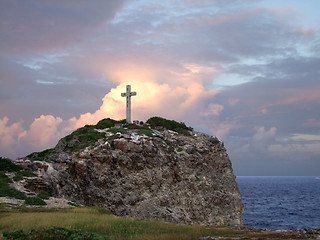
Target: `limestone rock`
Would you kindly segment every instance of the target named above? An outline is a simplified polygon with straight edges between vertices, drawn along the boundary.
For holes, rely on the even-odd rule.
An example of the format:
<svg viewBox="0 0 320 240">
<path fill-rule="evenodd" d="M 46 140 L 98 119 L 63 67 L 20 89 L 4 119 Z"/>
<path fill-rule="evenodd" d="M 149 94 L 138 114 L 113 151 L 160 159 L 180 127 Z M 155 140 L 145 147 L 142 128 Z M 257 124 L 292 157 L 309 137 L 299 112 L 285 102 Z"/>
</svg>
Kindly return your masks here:
<svg viewBox="0 0 320 240">
<path fill-rule="evenodd" d="M 172 222 L 188 224 L 223 225 L 238 227 L 243 226 L 243 214 L 244 208 L 239 190 L 232 171 L 231 162 L 222 143 L 217 138 L 193 132 L 188 136 L 165 130 L 161 132 L 155 130 L 153 137 L 137 134 L 137 130 L 131 130 L 126 136 L 111 140 L 102 140 L 77 152 L 55 154 L 55 162 L 45 163 L 39 163 L 26 160 L 22 161 L 21 165 L 34 171 L 41 177 L 45 183 L 41 183 L 43 188 L 50 188 L 50 192 L 56 197 L 63 197 L 77 203 L 89 206 L 97 206 L 109 208 L 115 215 L 136 217 L 142 219 L 161 219 Z M 60 141 L 57 147 L 63 150 L 62 146 L 68 144 Z"/>
</svg>

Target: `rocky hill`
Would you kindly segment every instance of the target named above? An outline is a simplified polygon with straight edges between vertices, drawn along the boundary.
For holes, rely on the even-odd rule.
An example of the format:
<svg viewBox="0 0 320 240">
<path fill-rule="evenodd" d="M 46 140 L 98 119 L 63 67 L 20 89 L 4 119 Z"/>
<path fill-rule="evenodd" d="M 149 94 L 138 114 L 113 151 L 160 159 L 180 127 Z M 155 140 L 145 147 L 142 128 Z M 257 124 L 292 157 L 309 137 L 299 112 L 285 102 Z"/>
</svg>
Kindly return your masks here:
<svg viewBox="0 0 320 240">
<path fill-rule="evenodd" d="M 188 224 L 223 225 L 238 227 L 243 225 L 243 215 L 244 207 L 241 200 L 241 196 L 233 173 L 231 163 L 224 146 L 217 138 L 195 132 L 183 124 L 161 118 L 152 118 L 147 121 L 147 125 L 140 126 L 134 125 L 125 125 L 111 119 L 105 119 L 93 126 L 86 126 L 61 139 L 55 148 L 32 154 L 15 162 L 31 171 L 38 177 L 24 177 L 24 187 L 36 193 L 46 192 L 55 197 L 62 197 L 76 203 L 88 206 L 98 206 L 107 208 L 115 214 L 122 216 L 130 216 L 142 219 L 162 219 L 167 221 Z"/>
</svg>

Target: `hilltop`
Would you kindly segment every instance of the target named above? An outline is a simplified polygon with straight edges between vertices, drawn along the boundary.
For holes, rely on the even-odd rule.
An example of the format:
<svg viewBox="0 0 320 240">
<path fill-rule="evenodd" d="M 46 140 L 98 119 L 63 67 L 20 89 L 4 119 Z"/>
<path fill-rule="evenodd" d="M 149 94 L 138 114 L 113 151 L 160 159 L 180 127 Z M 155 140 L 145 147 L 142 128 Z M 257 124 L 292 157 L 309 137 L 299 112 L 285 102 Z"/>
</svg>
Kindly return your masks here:
<svg viewBox="0 0 320 240">
<path fill-rule="evenodd" d="M 172 222 L 188 224 L 220 225 L 238 227 L 243 225 L 243 216 L 244 207 L 241 201 L 241 196 L 232 169 L 231 163 L 223 143 L 215 137 L 195 132 L 183 123 L 158 117 L 152 117 L 144 124 L 135 125 L 109 119 L 103 119 L 95 125 L 87 125 L 62 138 L 54 148 L 39 152 L 33 153 L 24 158 L 17 160 L 16 163 L 37 176 L 23 176 L 20 185 L 32 193 L 46 192 L 53 197 L 66 199 L 74 204 L 79 204 L 87 206 L 97 206 L 109 209 L 113 214 L 121 216 L 129 216 L 141 219 L 160 219 Z"/>
</svg>

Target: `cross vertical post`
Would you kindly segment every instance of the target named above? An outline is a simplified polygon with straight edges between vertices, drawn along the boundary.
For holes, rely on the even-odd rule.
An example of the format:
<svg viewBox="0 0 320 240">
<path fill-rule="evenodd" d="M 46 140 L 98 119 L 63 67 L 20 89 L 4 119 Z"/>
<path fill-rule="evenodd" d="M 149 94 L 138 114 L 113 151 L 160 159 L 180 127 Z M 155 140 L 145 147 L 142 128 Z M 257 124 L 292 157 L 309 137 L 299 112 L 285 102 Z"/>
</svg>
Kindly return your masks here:
<svg viewBox="0 0 320 240">
<path fill-rule="evenodd" d="M 126 97 L 126 123 L 129 124 L 131 123 L 131 96 L 134 96 L 138 94 L 135 92 L 131 92 L 131 85 L 127 85 L 126 87 L 126 91 L 125 93 L 121 93 L 122 98 L 123 97 Z"/>
</svg>

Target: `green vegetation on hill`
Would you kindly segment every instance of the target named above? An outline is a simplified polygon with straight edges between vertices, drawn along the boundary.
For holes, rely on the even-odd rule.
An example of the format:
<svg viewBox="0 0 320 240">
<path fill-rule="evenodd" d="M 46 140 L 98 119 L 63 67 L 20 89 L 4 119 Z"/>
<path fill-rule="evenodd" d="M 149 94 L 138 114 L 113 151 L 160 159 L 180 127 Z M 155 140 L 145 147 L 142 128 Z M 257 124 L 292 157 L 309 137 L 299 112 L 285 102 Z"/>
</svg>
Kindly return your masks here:
<svg viewBox="0 0 320 240">
<path fill-rule="evenodd" d="M 50 161 L 54 160 L 50 157 L 62 151 L 70 153 L 78 151 L 88 146 L 95 144 L 97 140 L 104 138 L 106 134 L 103 132 L 99 132 L 94 129 L 101 129 L 110 128 L 114 127 L 116 123 L 124 124 L 125 120 L 118 121 L 108 118 L 100 120 L 96 125 L 86 125 L 74 131 L 70 134 L 61 139 L 60 140 L 55 148 L 47 149 L 43 151 L 39 152 L 35 152 L 28 155 L 27 158 L 37 161 Z"/>
<path fill-rule="evenodd" d="M 41 152 L 36 152 L 32 153 L 27 156 L 30 159 L 40 161 L 54 161 L 55 155 L 62 152 L 71 153 L 76 152 L 89 146 L 93 145 L 100 139 L 105 138 L 106 133 L 97 131 L 97 130 L 109 128 L 108 132 L 126 134 L 130 130 L 138 129 L 138 136 L 143 134 L 152 137 L 152 130 L 147 126 L 140 126 L 133 124 L 126 124 L 126 119 L 118 121 L 108 118 L 100 120 L 96 125 L 86 125 L 76 130 L 70 134 L 61 139 L 58 143 L 55 148 L 48 149 Z M 175 131 L 181 134 L 189 135 L 189 131 L 193 129 L 187 126 L 181 122 L 180 123 L 173 120 L 169 120 L 159 117 L 151 117 L 147 122 L 152 128 L 161 129 L 166 129 Z M 118 138 L 118 136 L 114 135 L 113 136 L 109 136 L 107 140 L 112 140 Z M 123 128 L 116 128 L 115 125 L 118 124 L 123 124 Z"/>
<path fill-rule="evenodd" d="M 9 185 L 9 183 L 12 183 L 12 181 L 5 173 L 6 171 L 8 172 L 12 172 L 12 169 L 22 169 L 20 166 L 16 165 L 13 163 L 8 159 L 3 160 L 1 157 L 0 162 L 4 161 L 6 162 L 5 166 L 7 167 L 5 168 L 1 168 L 0 173 L 0 197 L 12 197 L 18 199 L 22 199 L 22 200 L 26 199 L 26 196 L 25 195 Z M 8 162 L 9 160 L 11 163 L 10 165 Z M 3 170 L 3 169 L 7 169 L 7 170 Z"/>
<path fill-rule="evenodd" d="M 18 181 L 22 180 L 24 176 L 27 177 L 33 177 L 37 176 L 37 175 L 30 171 L 22 170 L 18 172 L 17 172 L 13 178 L 14 181 Z"/>
<path fill-rule="evenodd" d="M 28 158 L 33 160 L 36 161 L 49 161 L 51 160 L 47 157 L 51 154 L 55 152 L 54 148 L 49 148 L 51 149 L 47 149 L 41 152 L 36 152 L 32 153 L 27 156 Z"/>
<path fill-rule="evenodd" d="M 0 157 L 0 171 L 14 172 L 22 170 L 22 167 L 13 163 L 10 159 L 6 158 L 4 158 Z"/>
<path fill-rule="evenodd" d="M 75 152 L 90 145 L 95 143 L 98 140 L 105 137 L 105 133 L 103 132 L 99 132 L 95 130 L 95 125 L 86 125 L 83 127 L 78 129 L 62 139 L 63 141 L 64 139 L 67 144 L 66 144 L 64 149 L 62 150 L 69 152 Z"/>
<path fill-rule="evenodd" d="M 22 167 L 13 163 L 10 159 L 6 158 L 1 158 L 0 156 L 0 197 L 12 197 L 18 199 L 24 200 L 28 198 L 21 192 L 10 186 L 9 187 L 9 183 L 12 183 L 12 180 L 4 173 L 7 172 L 16 172 L 15 176 L 12 178 L 16 181 L 21 180 L 23 176 L 30 176 L 30 175 L 34 176 L 34 174 L 28 171 L 24 171 Z"/>
<path fill-rule="evenodd" d="M 153 128 L 161 127 L 165 129 L 167 129 L 178 132 L 178 133 L 187 134 L 188 131 L 193 130 L 192 128 L 186 126 L 185 123 L 180 122 L 180 123 L 173 120 L 168 120 L 164 118 L 158 117 L 153 117 L 149 119 L 148 118 L 147 123 Z"/>
<path fill-rule="evenodd" d="M 22 170 L 23 168 L 20 166 L 13 163 L 10 159 L 4 158 L 0 158 L 0 197 L 5 197 L 14 198 L 22 200 L 25 200 L 23 204 L 30 205 L 46 205 L 46 203 L 41 199 L 47 199 L 51 196 L 47 193 L 43 192 L 39 194 L 38 193 L 38 197 L 34 197 L 28 198 L 25 194 L 10 186 L 9 184 L 13 182 L 6 174 L 6 172 L 15 172 L 15 177 L 14 175 L 13 180 L 17 182 L 18 181 L 22 180 L 23 177 L 31 177 L 38 176 L 30 171 Z"/>
<path fill-rule="evenodd" d="M 118 121 L 108 118 L 101 120 L 95 125 L 92 126 L 96 129 L 102 129 L 114 127 L 116 123 L 123 124 L 127 123 L 125 119 Z"/>
<path fill-rule="evenodd" d="M 24 203 L 28 205 L 47 205 L 46 202 L 44 202 L 41 198 L 37 197 L 30 197 L 26 199 Z"/>
</svg>

